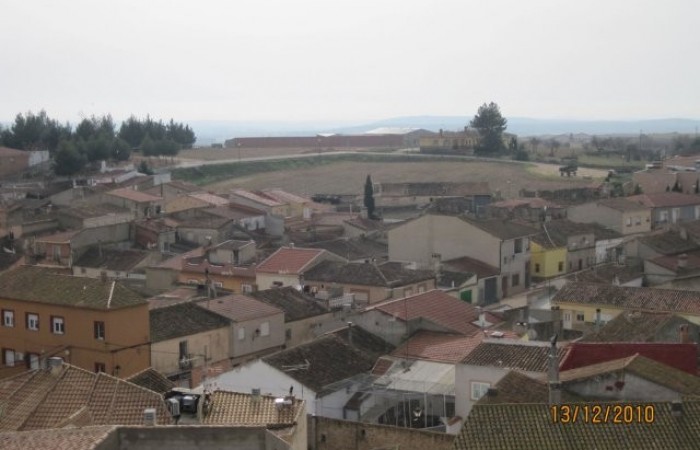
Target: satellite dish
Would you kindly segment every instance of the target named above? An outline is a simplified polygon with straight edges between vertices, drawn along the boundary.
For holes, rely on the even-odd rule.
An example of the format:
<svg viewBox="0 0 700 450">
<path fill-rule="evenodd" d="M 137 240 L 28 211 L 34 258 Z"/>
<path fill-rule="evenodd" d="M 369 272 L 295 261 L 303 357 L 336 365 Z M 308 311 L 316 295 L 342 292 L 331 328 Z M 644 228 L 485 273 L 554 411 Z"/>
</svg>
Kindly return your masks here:
<svg viewBox="0 0 700 450">
<path fill-rule="evenodd" d="M 531 329 L 527 331 L 527 335 L 529 340 L 536 340 L 538 336 L 538 334 L 535 329 Z"/>
</svg>

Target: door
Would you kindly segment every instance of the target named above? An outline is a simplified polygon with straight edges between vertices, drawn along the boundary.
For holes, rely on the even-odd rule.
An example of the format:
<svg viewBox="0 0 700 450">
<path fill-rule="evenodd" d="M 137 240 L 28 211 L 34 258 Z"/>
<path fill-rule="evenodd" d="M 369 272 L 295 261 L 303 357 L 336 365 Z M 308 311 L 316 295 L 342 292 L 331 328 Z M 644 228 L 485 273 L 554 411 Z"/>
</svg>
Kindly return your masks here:
<svg viewBox="0 0 700 450">
<path fill-rule="evenodd" d="M 508 296 L 508 276 L 503 276 L 501 280 L 501 284 L 502 296 L 504 298 Z"/>
<path fill-rule="evenodd" d="M 493 303 L 497 301 L 497 279 L 494 277 L 485 280 L 484 287 L 484 302 L 487 304 Z"/>
</svg>

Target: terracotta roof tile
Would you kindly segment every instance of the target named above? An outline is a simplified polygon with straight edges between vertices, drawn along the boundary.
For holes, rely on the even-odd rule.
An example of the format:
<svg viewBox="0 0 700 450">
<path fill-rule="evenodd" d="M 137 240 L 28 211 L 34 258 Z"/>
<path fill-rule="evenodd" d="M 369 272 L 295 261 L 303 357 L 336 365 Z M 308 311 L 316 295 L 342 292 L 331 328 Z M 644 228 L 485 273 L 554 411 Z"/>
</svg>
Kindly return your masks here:
<svg viewBox="0 0 700 450">
<path fill-rule="evenodd" d="M 249 296 L 238 294 L 233 294 L 227 296 L 204 300 L 196 302 L 198 306 L 213 312 L 235 322 L 242 322 L 258 318 L 266 317 L 278 314 L 283 314 L 282 310 L 264 302 L 255 299 Z"/>
<path fill-rule="evenodd" d="M 597 202 L 598 204 L 615 210 L 622 211 L 632 211 L 647 210 L 647 207 L 636 202 L 628 200 L 627 198 L 612 198 L 601 200 Z"/>
<path fill-rule="evenodd" d="M 285 312 L 285 322 L 296 321 L 311 317 L 327 314 L 329 311 L 323 304 L 312 297 L 299 291 L 293 287 L 287 286 L 288 287 L 277 288 L 259 291 L 249 294 L 253 297 L 280 309 Z"/>
<path fill-rule="evenodd" d="M 700 197 L 693 195 L 676 192 L 663 192 L 665 193 L 643 194 L 626 197 L 627 200 L 632 201 L 649 208 L 670 207 L 677 207 L 695 205 L 700 205 Z"/>
<path fill-rule="evenodd" d="M 404 298 L 386 301 L 372 306 L 367 310 L 376 309 L 393 316 L 402 321 L 411 320 L 422 318 L 429 320 L 454 332 L 470 336 L 481 329 L 472 323 L 478 320 L 479 312 L 475 307 L 467 303 L 438 290 L 432 290 L 427 292 Z M 502 322 L 497 317 L 487 313 L 486 320 L 492 323 Z"/>
<path fill-rule="evenodd" d="M 230 323 L 228 319 L 205 308 L 199 306 L 191 302 L 185 302 L 170 306 L 150 310 L 150 325 L 151 341 L 155 343 L 163 341 L 213 330 L 228 327 Z"/>
<path fill-rule="evenodd" d="M 543 381 L 534 379 L 516 370 L 511 370 L 492 387 L 477 403 L 478 405 L 487 404 L 491 404 L 548 403 L 549 399 L 549 386 Z M 582 399 L 562 388 L 561 393 L 562 402 L 567 403 L 582 401 Z"/>
<path fill-rule="evenodd" d="M 467 257 L 460 257 L 452 260 L 444 261 L 442 265 L 446 268 L 454 271 L 470 273 L 476 274 L 479 279 L 492 277 L 500 274 L 500 269 L 473 258 Z"/>
<path fill-rule="evenodd" d="M 107 195 L 122 198 L 133 201 L 137 203 L 144 203 L 157 202 L 162 200 L 162 198 L 154 195 L 128 188 L 120 188 L 107 192 Z"/>
<path fill-rule="evenodd" d="M 517 341 L 505 342 L 507 341 L 498 342 L 491 340 L 481 342 L 461 363 L 467 365 L 488 366 L 520 370 L 534 372 L 542 372 L 547 371 L 550 348 L 548 343 L 541 344 L 525 343 Z M 557 349 L 560 362 L 565 356 L 568 349 L 562 348 Z"/>
<path fill-rule="evenodd" d="M 691 374 L 697 374 L 698 344 L 667 343 L 615 342 L 575 342 L 569 345 L 569 352 L 560 366 L 561 371 L 582 367 L 638 354 Z"/>
<path fill-rule="evenodd" d="M 404 269 L 401 264 L 391 263 L 378 264 L 368 263 L 349 263 L 334 261 L 323 261 L 304 273 L 304 280 L 311 281 L 333 283 L 344 283 L 367 286 L 398 287 L 434 279 L 435 275 L 433 271 Z"/>
<path fill-rule="evenodd" d="M 475 348 L 480 344 L 484 337 L 484 333 L 478 332 L 470 336 L 443 333 L 428 331 L 419 331 L 390 354 L 395 357 L 457 363 L 461 361 Z"/>
<path fill-rule="evenodd" d="M 284 205 L 285 203 L 280 202 L 271 198 L 249 191 L 241 189 L 235 189 L 231 192 L 232 195 L 242 197 L 257 203 L 261 205 L 271 207 Z"/>
<path fill-rule="evenodd" d="M 159 424 L 170 424 L 172 420 L 161 395 L 103 373 L 95 374 L 67 364 L 50 370 L 42 369 L 32 371 L 8 381 L 0 382 L 4 393 L 0 401 L 4 404 L 3 413 L 0 417 L 0 431 L 19 430 L 33 430 L 72 425 L 104 425 L 108 424 L 131 425 L 143 424 L 143 409 L 148 408 L 155 408 L 157 412 L 157 420 Z"/>
<path fill-rule="evenodd" d="M 137 293 L 129 289 L 119 282 L 88 278 L 57 274 L 45 269 L 28 266 L 24 266 L 19 268 L 0 274 L 0 298 L 30 301 L 48 304 L 67 305 L 93 309 L 115 309 L 143 304 L 145 300 Z"/>
<path fill-rule="evenodd" d="M 321 249 L 296 248 L 282 247 L 257 266 L 257 271 L 263 273 L 277 273 L 300 274 L 315 260 L 321 256 L 326 251 Z"/>
<path fill-rule="evenodd" d="M 672 313 L 660 312 L 637 312 L 623 312 L 608 322 L 598 331 L 585 336 L 578 342 L 628 342 L 637 343 L 658 341 L 659 334 L 663 328 L 671 326 L 677 329 L 677 325 L 690 322 Z M 669 342 L 678 342 L 678 336 L 674 336 L 674 340 Z"/>
<path fill-rule="evenodd" d="M 569 282 L 556 293 L 552 300 L 553 304 L 567 303 L 597 305 L 632 310 L 668 312 L 686 313 L 700 316 L 700 292 L 685 291 L 644 287 L 628 287 L 580 282 Z"/>
<path fill-rule="evenodd" d="M 96 448 L 98 444 L 104 441 L 117 427 L 111 426 L 91 426 L 93 427 L 59 429 L 55 429 L 14 432 L 6 432 L 0 433 L 0 447 L 4 450 L 20 450 L 41 449 L 64 450 L 87 450 Z"/>
<path fill-rule="evenodd" d="M 142 371 L 137 373 L 126 379 L 129 382 L 160 394 L 164 394 L 169 391 L 174 387 L 174 383 L 167 378 L 163 374 L 152 368 L 147 368 Z"/>
<path fill-rule="evenodd" d="M 223 425 L 276 427 L 282 425 L 293 426 L 298 420 L 305 420 L 300 415 L 304 410 L 304 400 L 294 398 L 290 405 L 278 407 L 275 396 L 263 395 L 256 397 L 250 394 L 221 391 L 214 391 L 211 398 L 211 409 L 201 422 L 206 425 Z"/>
<path fill-rule="evenodd" d="M 695 425 L 700 422 L 700 401 L 687 401 L 682 403 L 682 417 L 676 417 L 672 411 L 672 402 L 655 402 L 642 404 L 642 408 L 648 406 L 654 410 L 654 424 L 643 421 L 622 425 L 611 423 L 594 423 L 578 420 L 567 424 L 553 423 L 550 406 L 546 404 L 515 404 L 475 405 L 471 411 L 454 443 L 454 450 L 489 449 L 499 450 L 526 449 L 556 450 L 571 448 L 608 450 L 629 449 L 685 449 L 696 448 L 700 438 L 700 427 Z M 589 409 L 594 405 L 581 403 L 581 407 L 586 404 Z M 620 403 L 610 403 L 611 407 L 615 405 Z"/>
</svg>

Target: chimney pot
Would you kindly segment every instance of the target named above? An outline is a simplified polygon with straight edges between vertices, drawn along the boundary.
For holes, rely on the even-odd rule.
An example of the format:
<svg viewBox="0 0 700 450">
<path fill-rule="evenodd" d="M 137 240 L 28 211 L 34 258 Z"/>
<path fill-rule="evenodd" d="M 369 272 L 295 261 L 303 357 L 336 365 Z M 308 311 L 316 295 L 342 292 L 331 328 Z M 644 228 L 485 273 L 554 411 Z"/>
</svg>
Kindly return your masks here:
<svg viewBox="0 0 700 450">
<path fill-rule="evenodd" d="M 672 416 L 678 418 L 682 417 L 683 413 L 683 405 L 681 401 L 676 400 L 672 402 L 671 407 Z"/>
</svg>

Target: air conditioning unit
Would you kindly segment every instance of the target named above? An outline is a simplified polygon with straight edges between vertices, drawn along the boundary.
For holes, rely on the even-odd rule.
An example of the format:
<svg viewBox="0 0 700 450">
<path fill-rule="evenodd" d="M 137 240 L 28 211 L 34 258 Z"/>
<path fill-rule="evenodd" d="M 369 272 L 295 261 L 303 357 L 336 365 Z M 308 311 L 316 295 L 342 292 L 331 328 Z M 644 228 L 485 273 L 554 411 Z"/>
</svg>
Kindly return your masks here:
<svg viewBox="0 0 700 450">
<path fill-rule="evenodd" d="M 155 426 L 157 423 L 156 409 L 154 408 L 145 408 L 143 414 L 143 418 L 145 427 L 146 426 Z"/>
<path fill-rule="evenodd" d="M 180 403 L 178 399 L 176 398 L 169 398 L 167 401 L 167 406 L 169 411 L 173 417 L 178 417 L 181 415 L 180 410 Z"/>
</svg>

